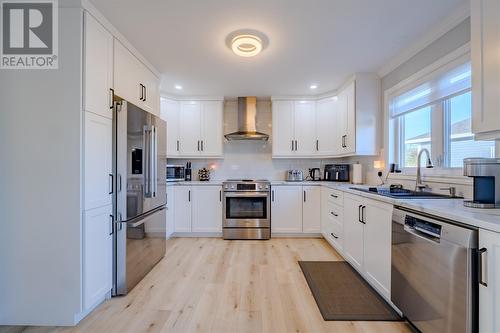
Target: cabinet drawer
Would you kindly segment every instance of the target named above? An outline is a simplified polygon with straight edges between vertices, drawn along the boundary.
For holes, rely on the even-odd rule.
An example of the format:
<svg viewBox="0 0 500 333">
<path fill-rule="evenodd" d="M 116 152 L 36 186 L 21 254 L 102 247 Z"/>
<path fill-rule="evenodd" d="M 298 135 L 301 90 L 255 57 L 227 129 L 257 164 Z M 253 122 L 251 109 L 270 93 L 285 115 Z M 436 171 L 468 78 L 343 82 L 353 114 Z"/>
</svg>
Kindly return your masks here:
<svg viewBox="0 0 500 333">
<path fill-rule="evenodd" d="M 329 223 L 328 224 L 324 230 L 325 230 L 324 236 L 329 243 L 339 252 L 342 252 L 343 248 L 343 234 L 342 225 L 334 220 L 333 219 L 329 219 L 327 223 Z"/>
<path fill-rule="evenodd" d="M 323 194 L 325 194 L 328 202 L 335 204 L 339 206 L 343 206 L 343 192 L 339 191 L 340 190 L 330 189 L 328 188 L 324 190 Z"/>
<path fill-rule="evenodd" d="M 334 203 L 329 200 L 327 200 L 324 207 L 322 207 L 324 216 L 334 220 L 339 223 L 342 223 L 343 219 L 343 207 L 340 206 Z"/>
</svg>

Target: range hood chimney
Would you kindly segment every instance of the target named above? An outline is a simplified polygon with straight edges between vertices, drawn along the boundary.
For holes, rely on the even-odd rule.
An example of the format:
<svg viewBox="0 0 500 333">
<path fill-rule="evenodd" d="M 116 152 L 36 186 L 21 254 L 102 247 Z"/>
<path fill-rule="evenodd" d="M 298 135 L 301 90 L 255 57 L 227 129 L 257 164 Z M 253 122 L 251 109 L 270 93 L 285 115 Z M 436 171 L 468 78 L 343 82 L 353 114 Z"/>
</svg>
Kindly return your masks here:
<svg viewBox="0 0 500 333">
<path fill-rule="evenodd" d="M 270 135 L 263 133 L 257 132 L 256 127 L 256 97 L 238 97 L 238 131 L 224 135 L 227 140 L 260 140 L 267 141 Z"/>
</svg>

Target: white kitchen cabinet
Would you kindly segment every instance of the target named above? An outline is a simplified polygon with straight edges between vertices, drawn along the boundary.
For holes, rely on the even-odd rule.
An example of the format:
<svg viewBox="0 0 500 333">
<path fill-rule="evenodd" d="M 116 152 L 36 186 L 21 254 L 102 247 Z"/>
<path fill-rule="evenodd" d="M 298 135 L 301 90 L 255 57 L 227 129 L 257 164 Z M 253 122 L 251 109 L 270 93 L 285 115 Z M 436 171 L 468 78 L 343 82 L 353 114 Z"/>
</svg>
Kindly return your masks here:
<svg viewBox="0 0 500 333">
<path fill-rule="evenodd" d="M 388 298 L 390 297 L 391 262 L 392 210 L 393 206 L 376 201 L 370 200 L 363 200 L 363 213 L 362 217 L 365 223 L 364 228 L 364 270 L 365 276 L 378 291 Z"/>
<path fill-rule="evenodd" d="M 347 261 L 360 272 L 362 272 L 364 255 L 364 225 L 360 218 L 362 204 L 361 198 L 349 195 L 344 195 L 344 254 Z"/>
<path fill-rule="evenodd" d="M 303 198 L 302 191 L 302 186 L 298 185 L 286 185 L 282 186 L 272 186 L 271 193 L 271 229 L 272 233 L 302 233 L 302 202 Z"/>
<path fill-rule="evenodd" d="M 87 12 L 85 12 L 84 19 L 84 71 L 84 110 L 90 112 L 112 119 L 112 114 L 113 101 L 112 91 L 113 85 L 113 36 L 98 22 Z"/>
<path fill-rule="evenodd" d="M 161 116 L 162 120 L 166 121 L 167 129 L 166 133 L 167 141 L 166 139 L 167 147 L 167 158 L 179 156 L 180 152 L 179 129 L 179 102 L 171 99 L 162 98 L 160 106 Z"/>
<path fill-rule="evenodd" d="M 166 207 L 167 211 L 166 216 L 166 232 L 167 238 L 171 236 L 174 231 L 174 221 L 175 217 L 174 210 L 175 206 L 174 197 L 175 193 L 174 192 L 174 186 L 167 185 L 167 191 L 166 196 L 167 194 Z"/>
<path fill-rule="evenodd" d="M 321 233 L 321 190 L 320 186 L 303 186 L 302 191 L 303 189 L 302 220 L 302 231 L 305 233 Z"/>
<path fill-rule="evenodd" d="M 160 117 L 159 104 L 159 81 L 154 74 L 121 43 L 115 39 L 114 42 L 114 87 L 116 95 L 149 112 Z"/>
<path fill-rule="evenodd" d="M 355 100 L 355 80 L 342 90 L 338 96 L 339 106 L 337 110 L 338 128 L 338 135 L 340 135 L 340 153 L 344 155 L 356 153 L 356 128 L 355 117 L 356 113 Z"/>
<path fill-rule="evenodd" d="M 326 240 L 341 254 L 343 254 L 344 235 L 343 200 L 343 193 L 339 191 L 324 187 L 321 187 L 321 232 Z"/>
<path fill-rule="evenodd" d="M 174 186 L 173 204 L 174 214 L 174 232 L 192 232 L 192 190 L 191 186 Z"/>
<path fill-rule="evenodd" d="M 84 189 L 84 209 L 87 210 L 112 204 L 112 191 L 113 187 L 112 180 L 112 120 L 108 118 L 89 112 L 84 112 L 84 180 L 85 184 Z"/>
<path fill-rule="evenodd" d="M 500 332 L 500 318 L 499 313 L 500 291 L 500 234 L 493 232 L 479 229 L 479 247 L 482 260 L 481 275 L 482 276 L 479 287 L 479 332 L 484 333 Z"/>
<path fill-rule="evenodd" d="M 112 205 L 102 207 L 85 211 L 83 225 L 83 301 L 84 311 L 89 310 L 104 299 L 110 291 L 112 287 L 112 234 L 113 230 L 112 209 Z"/>
<path fill-rule="evenodd" d="M 200 143 L 201 121 L 201 102 L 181 102 L 179 121 L 179 132 L 180 150 L 180 154 L 184 156 L 194 156 L 200 154 Z"/>
<path fill-rule="evenodd" d="M 222 140 L 223 136 L 223 101 L 205 101 L 202 103 L 201 128 L 200 138 L 201 142 L 201 155 L 208 157 L 211 156 L 222 156 L 223 152 L 223 144 Z"/>
<path fill-rule="evenodd" d="M 318 101 L 316 107 L 316 126 L 317 148 L 317 154 L 321 156 L 334 156 L 340 153 L 341 146 L 336 144 L 341 140 L 339 133 L 338 135 L 340 127 L 336 126 L 339 121 L 337 109 L 338 105 L 338 97 L 329 97 Z"/>
<path fill-rule="evenodd" d="M 500 113 L 497 108 L 500 103 L 500 58 L 498 52 L 500 45 L 500 0 L 471 0 L 471 44 L 472 76 L 472 130 L 478 139 L 496 139 L 500 138 Z"/>
<path fill-rule="evenodd" d="M 273 157 L 308 157 L 316 154 L 316 122 L 315 101 L 289 101 L 275 100 L 273 104 L 272 118 L 273 124 L 272 134 L 273 146 Z"/>
<path fill-rule="evenodd" d="M 192 232 L 222 232 L 222 187 L 215 185 L 201 185 L 197 186 L 192 186 Z"/>
</svg>

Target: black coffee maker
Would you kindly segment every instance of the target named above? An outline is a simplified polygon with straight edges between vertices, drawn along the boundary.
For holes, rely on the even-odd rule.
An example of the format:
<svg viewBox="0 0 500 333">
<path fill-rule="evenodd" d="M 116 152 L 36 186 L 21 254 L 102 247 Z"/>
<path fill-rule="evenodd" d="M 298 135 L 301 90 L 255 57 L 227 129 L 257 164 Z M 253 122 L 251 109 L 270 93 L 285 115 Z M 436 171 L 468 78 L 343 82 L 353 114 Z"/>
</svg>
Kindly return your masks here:
<svg viewBox="0 0 500 333">
<path fill-rule="evenodd" d="M 345 182 L 349 182 L 350 178 L 350 171 L 349 173 L 350 165 L 348 164 L 327 164 L 324 168 L 324 180 L 327 181 Z"/>
</svg>

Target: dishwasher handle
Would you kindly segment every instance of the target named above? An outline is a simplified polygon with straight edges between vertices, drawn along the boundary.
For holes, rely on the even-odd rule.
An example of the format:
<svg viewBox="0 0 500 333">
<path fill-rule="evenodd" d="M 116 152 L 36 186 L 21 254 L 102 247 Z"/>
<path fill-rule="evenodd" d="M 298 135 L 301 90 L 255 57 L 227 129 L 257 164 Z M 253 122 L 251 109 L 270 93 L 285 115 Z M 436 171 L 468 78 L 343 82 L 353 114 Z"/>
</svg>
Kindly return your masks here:
<svg viewBox="0 0 500 333">
<path fill-rule="evenodd" d="M 440 243 L 440 239 L 433 234 L 434 233 L 429 232 L 424 229 L 420 228 L 414 228 L 407 225 L 404 226 L 404 231 L 414 236 L 427 241 L 435 244 L 439 244 Z"/>
</svg>

